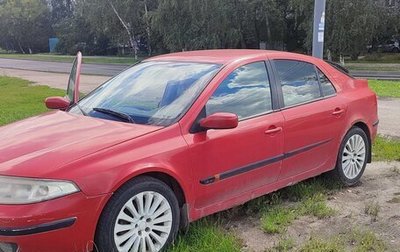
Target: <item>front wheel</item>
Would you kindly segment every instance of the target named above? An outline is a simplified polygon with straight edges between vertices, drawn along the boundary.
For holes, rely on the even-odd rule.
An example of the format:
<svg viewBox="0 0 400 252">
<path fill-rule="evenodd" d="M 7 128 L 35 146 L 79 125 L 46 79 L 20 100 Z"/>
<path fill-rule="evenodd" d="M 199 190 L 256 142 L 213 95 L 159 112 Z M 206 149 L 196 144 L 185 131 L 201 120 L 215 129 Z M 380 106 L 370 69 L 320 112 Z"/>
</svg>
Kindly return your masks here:
<svg viewBox="0 0 400 252">
<path fill-rule="evenodd" d="M 349 131 L 344 138 L 340 146 L 339 153 L 337 159 L 337 163 L 333 173 L 343 184 L 347 186 L 351 186 L 356 185 L 359 181 L 364 172 L 367 163 L 369 150 L 369 142 L 368 138 L 366 134 L 361 128 L 357 127 L 352 127 Z"/>
<path fill-rule="evenodd" d="M 179 227 L 179 205 L 174 193 L 165 183 L 156 179 L 149 177 L 140 177 L 131 181 L 115 193 L 104 210 L 101 216 L 96 233 L 96 246 L 98 252 L 132 252 L 143 251 L 156 252 L 165 250 L 172 242 L 176 237 Z"/>
</svg>

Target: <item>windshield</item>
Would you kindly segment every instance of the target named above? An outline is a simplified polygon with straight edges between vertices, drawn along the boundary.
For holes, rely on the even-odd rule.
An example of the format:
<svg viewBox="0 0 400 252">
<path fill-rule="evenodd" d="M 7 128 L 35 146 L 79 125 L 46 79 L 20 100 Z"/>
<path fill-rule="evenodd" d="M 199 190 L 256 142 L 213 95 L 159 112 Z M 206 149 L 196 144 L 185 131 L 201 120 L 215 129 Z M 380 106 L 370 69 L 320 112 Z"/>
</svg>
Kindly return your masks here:
<svg viewBox="0 0 400 252">
<path fill-rule="evenodd" d="M 138 124 L 143 124 L 167 126 L 178 120 L 187 110 L 202 91 L 210 80 L 221 66 L 214 64 L 179 62 L 167 62 L 151 61 L 139 64 L 123 72 L 107 82 L 79 101 L 78 106 L 75 106 L 69 111 L 73 113 L 84 113 L 89 116 L 112 120 L 122 121 L 127 122 L 127 115 L 131 121 Z"/>
</svg>

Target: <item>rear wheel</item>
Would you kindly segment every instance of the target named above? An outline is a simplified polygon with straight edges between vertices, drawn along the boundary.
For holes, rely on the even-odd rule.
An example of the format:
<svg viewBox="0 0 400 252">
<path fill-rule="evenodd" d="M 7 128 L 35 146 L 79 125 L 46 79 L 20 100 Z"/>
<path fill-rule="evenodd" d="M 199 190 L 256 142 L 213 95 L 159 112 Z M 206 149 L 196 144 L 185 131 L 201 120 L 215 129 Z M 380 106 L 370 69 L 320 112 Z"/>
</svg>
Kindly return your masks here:
<svg viewBox="0 0 400 252">
<path fill-rule="evenodd" d="M 369 142 L 368 138 L 366 134 L 362 129 L 357 127 L 352 127 L 349 131 L 344 138 L 341 144 L 338 157 L 336 166 L 332 173 L 345 185 L 348 186 L 352 186 L 358 183 L 360 179 L 364 172 L 367 163 L 369 150 Z"/>
<path fill-rule="evenodd" d="M 103 212 L 97 228 L 96 237 L 96 245 L 99 252 L 112 252 L 162 251 L 170 245 L 175 238 L 177 234 L 179 226 L 179 209 L 178 202 L 172 190 L 163 182 L 150 177 L 141 177 L 131 181 L 117 192 L 110 201 Z"/>
</svg>

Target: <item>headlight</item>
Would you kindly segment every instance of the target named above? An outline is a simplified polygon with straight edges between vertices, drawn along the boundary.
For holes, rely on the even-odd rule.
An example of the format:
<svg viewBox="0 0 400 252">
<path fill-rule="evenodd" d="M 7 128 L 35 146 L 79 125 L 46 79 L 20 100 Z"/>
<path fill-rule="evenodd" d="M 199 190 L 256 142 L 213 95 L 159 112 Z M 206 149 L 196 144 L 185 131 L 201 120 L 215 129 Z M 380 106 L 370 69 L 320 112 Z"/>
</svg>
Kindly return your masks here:
<svg viewBox="0 0 400 252">
<path fill-rule="evenodd" d="M 48 200 L 60 197 L 77 192 L 79 189 L 73 182 L 41 179 L 35 179 L 14 177 L 4 176 L 0 176 L 0 204 L 26 204 L 39 202 Z"/>
</svg>

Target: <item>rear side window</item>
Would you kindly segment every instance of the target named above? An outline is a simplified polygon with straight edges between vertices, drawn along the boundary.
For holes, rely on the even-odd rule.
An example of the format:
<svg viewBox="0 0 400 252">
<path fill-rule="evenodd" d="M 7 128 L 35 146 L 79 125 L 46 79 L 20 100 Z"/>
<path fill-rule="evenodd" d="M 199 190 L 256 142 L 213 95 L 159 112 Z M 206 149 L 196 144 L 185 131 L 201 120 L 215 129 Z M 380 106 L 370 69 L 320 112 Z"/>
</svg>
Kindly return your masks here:
<svg viewBox="0 0 400 252">
<path fill-rule="evenodd" d="M 322 73 L 318 68 L 317 72 L 318 72 L 319 79 L 321 86 L 323 96 L 328 96 L 333 95 L 337 92 L 336 91 L 333 85 L 330 81 L 326 76 L 324 73 Z"/>
<path fill-rule="evenodd" d="M 314 65 L 305 62 L 290 60 L 275 60 L 274 62 L 282 88 L 284 102 L 284 106 L 286 107 L 314 100 L 322 97 L 320 86 L 318 81 L 318 77 Z"/>
<path fill-rule="evenodd" d="M 217 112 L 228 112 L 236 114 L 241 119 L 255 116 L 272 110 L 270 84 L 265 64 L 264 62 L 256 62 L 240 67 L 235 70 L 223 81 L 221 83 L 210 98 L 206 105 L 206 110 L 207 116 Z"/>
</svg>

